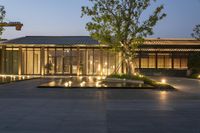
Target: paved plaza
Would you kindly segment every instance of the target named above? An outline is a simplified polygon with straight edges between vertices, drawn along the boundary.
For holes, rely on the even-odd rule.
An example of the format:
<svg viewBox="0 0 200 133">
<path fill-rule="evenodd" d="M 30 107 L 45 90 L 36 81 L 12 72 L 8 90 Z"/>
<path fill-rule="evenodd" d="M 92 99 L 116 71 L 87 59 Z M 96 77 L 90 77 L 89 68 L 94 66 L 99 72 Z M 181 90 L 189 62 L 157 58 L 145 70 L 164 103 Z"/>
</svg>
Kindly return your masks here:
<svg viewBox="0 0 200 133">
<path fill-rule="evenodd" d="M 90 89 L 60 89 L 36 88 L 39 85 L 50 81 L 47 79 L 37 79 L 7 84 L 0 86 L 0 133 L 200 133 L 200 81 L 182 78 L 166 78 L 168 83 L 171 83 L 177 87 L 178 91 L 139 90 L 123 90 Z M 152 77 L 157 80 L 161 78 Z"/>
</svg>

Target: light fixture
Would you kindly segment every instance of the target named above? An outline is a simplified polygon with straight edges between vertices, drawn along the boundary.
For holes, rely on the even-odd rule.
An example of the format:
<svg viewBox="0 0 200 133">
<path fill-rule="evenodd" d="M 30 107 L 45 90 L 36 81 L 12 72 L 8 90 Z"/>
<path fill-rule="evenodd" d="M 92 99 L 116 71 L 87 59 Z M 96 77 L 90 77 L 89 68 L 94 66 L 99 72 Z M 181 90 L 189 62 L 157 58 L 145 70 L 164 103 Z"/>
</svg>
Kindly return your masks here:
<svg viewBox="0 0 200 133">
<path fill-rule="evenodd" d="M 101 81 L 97 81 L 96 83 L 96 87 L 101 87 L 100 82 Z"/>
<path fill-rule="evenodd" d="M 69 87 L 70 85 L 71 87 L 72 81 L 67 82 L 69 83 Z"/>
<path fill-rule="evenodd" d="M 63 85 L 66 87 L 70 86 L 69 85 L 69 83 L 67 82 Z"/>
<path fill-rule="evenodd" d="M 80 83 L 81 88 L 82 87 L 85 86 L 86 82 L 84 81 Z"/>
<path fill-rule="evenodd" d="M 101 71 L 101 66 L 102 65 L 98 64 L 98 71 Z"/>
<path fill-rule="evenodd" d="M 141 78 L 145 77 L 144 76 L 140 74 L 139 77 Z"/>
<path fill-rule="evenodd" d="M 97 80 L 101 80 L 101 77 L 99 76 L 98 75 Z"/>
<path fill-rule="evenodd" d="M 162 84 L 166 84 L 166 79 L 162 79 L 161 82 Z"/>
</svg>

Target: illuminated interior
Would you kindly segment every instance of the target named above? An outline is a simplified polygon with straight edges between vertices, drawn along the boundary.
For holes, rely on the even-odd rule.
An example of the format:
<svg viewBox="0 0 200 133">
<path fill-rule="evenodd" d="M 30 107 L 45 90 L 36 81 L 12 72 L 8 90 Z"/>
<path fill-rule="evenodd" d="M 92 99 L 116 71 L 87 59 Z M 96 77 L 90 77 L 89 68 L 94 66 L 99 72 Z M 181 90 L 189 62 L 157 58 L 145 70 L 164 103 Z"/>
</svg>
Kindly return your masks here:
<svg viewBox="0 0 200 133">
<path fill-rule="evenodd" d="M 12 40 L 5 43 L 0 43 L 0 74 L 3 75 L 57 75 L 88 76 L 104 76 L 112 74 L 121 74 L 127 72 L 127 68 L 126 63 L 123 59 L 122 53 L 117 52 L 105 45 L 102 46 L 97 42 L 89 37 L 82 37 L 26 37 L 19 39 Z M 189 53 L 196 51 L 200 51 L 200 48 L 195 47 L 200 45 L 200 41 L 190 40 L 165 40 L 153 39 L 155 40 L 149 39 L 151 40 L 145 42 L 140 48 L 136 50 L 135 58 L 132 64 L 138 70 L 142 70 L 144 69 L 148 71 L 157 70 L 188 70 L 188 61 Z M 64 43 L 66 42 L 67 44 L 60 45 L 59 42 Z M 179 46 L 174 47 L 173 44 L 175 43 Z M 32 43 L 35 42 L 36 44 Z"/>
</svg>

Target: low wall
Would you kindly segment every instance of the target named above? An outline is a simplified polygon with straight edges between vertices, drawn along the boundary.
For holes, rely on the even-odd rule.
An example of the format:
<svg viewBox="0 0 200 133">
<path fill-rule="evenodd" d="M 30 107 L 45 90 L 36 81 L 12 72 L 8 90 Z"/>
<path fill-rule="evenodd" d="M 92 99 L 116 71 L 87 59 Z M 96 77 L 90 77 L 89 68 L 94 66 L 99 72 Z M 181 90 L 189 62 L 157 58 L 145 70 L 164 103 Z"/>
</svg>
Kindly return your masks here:
<svg viewBox="0 0 200 133">
<path fill-rule="evenodd" d="M 139 72 L 145 75 L 150 76 L 171 76 L 186 77 L 187 75 L 187 70 L 183 70 L 169 69 L 139 69 Z"/>
</svg>

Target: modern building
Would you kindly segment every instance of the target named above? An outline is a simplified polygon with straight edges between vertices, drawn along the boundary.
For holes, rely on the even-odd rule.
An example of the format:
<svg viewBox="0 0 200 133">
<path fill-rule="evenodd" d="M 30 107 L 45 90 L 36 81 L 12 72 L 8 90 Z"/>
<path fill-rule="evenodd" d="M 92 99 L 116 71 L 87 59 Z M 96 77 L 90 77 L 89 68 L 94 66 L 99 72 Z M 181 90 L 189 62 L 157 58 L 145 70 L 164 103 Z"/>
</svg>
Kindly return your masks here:
<svg viewBox="0 0 200 133">
<path fill-rule="evenodd" d="M 106 45 L 101 45 L 95 40 L 88 36 L 28 36 L 19 38 L 2 42 L 0 45 L 0 74 L 31 75 L 108 75 L 114 73 L 126 73 L 126 65 L 123 61 L 123 56 L 120 52 L 116 52 Z M 188 68 L 188 62 L 189 54 L 195 52 L 200 51 L 200 41 L 193 39 L 146 39 L 143 45 L 142 45 L 137 49 L 137 53 L 134 64 L 137 69 L 144 73 L 149 74 L 172 74 L 185 75 Z"/>
</svg>

